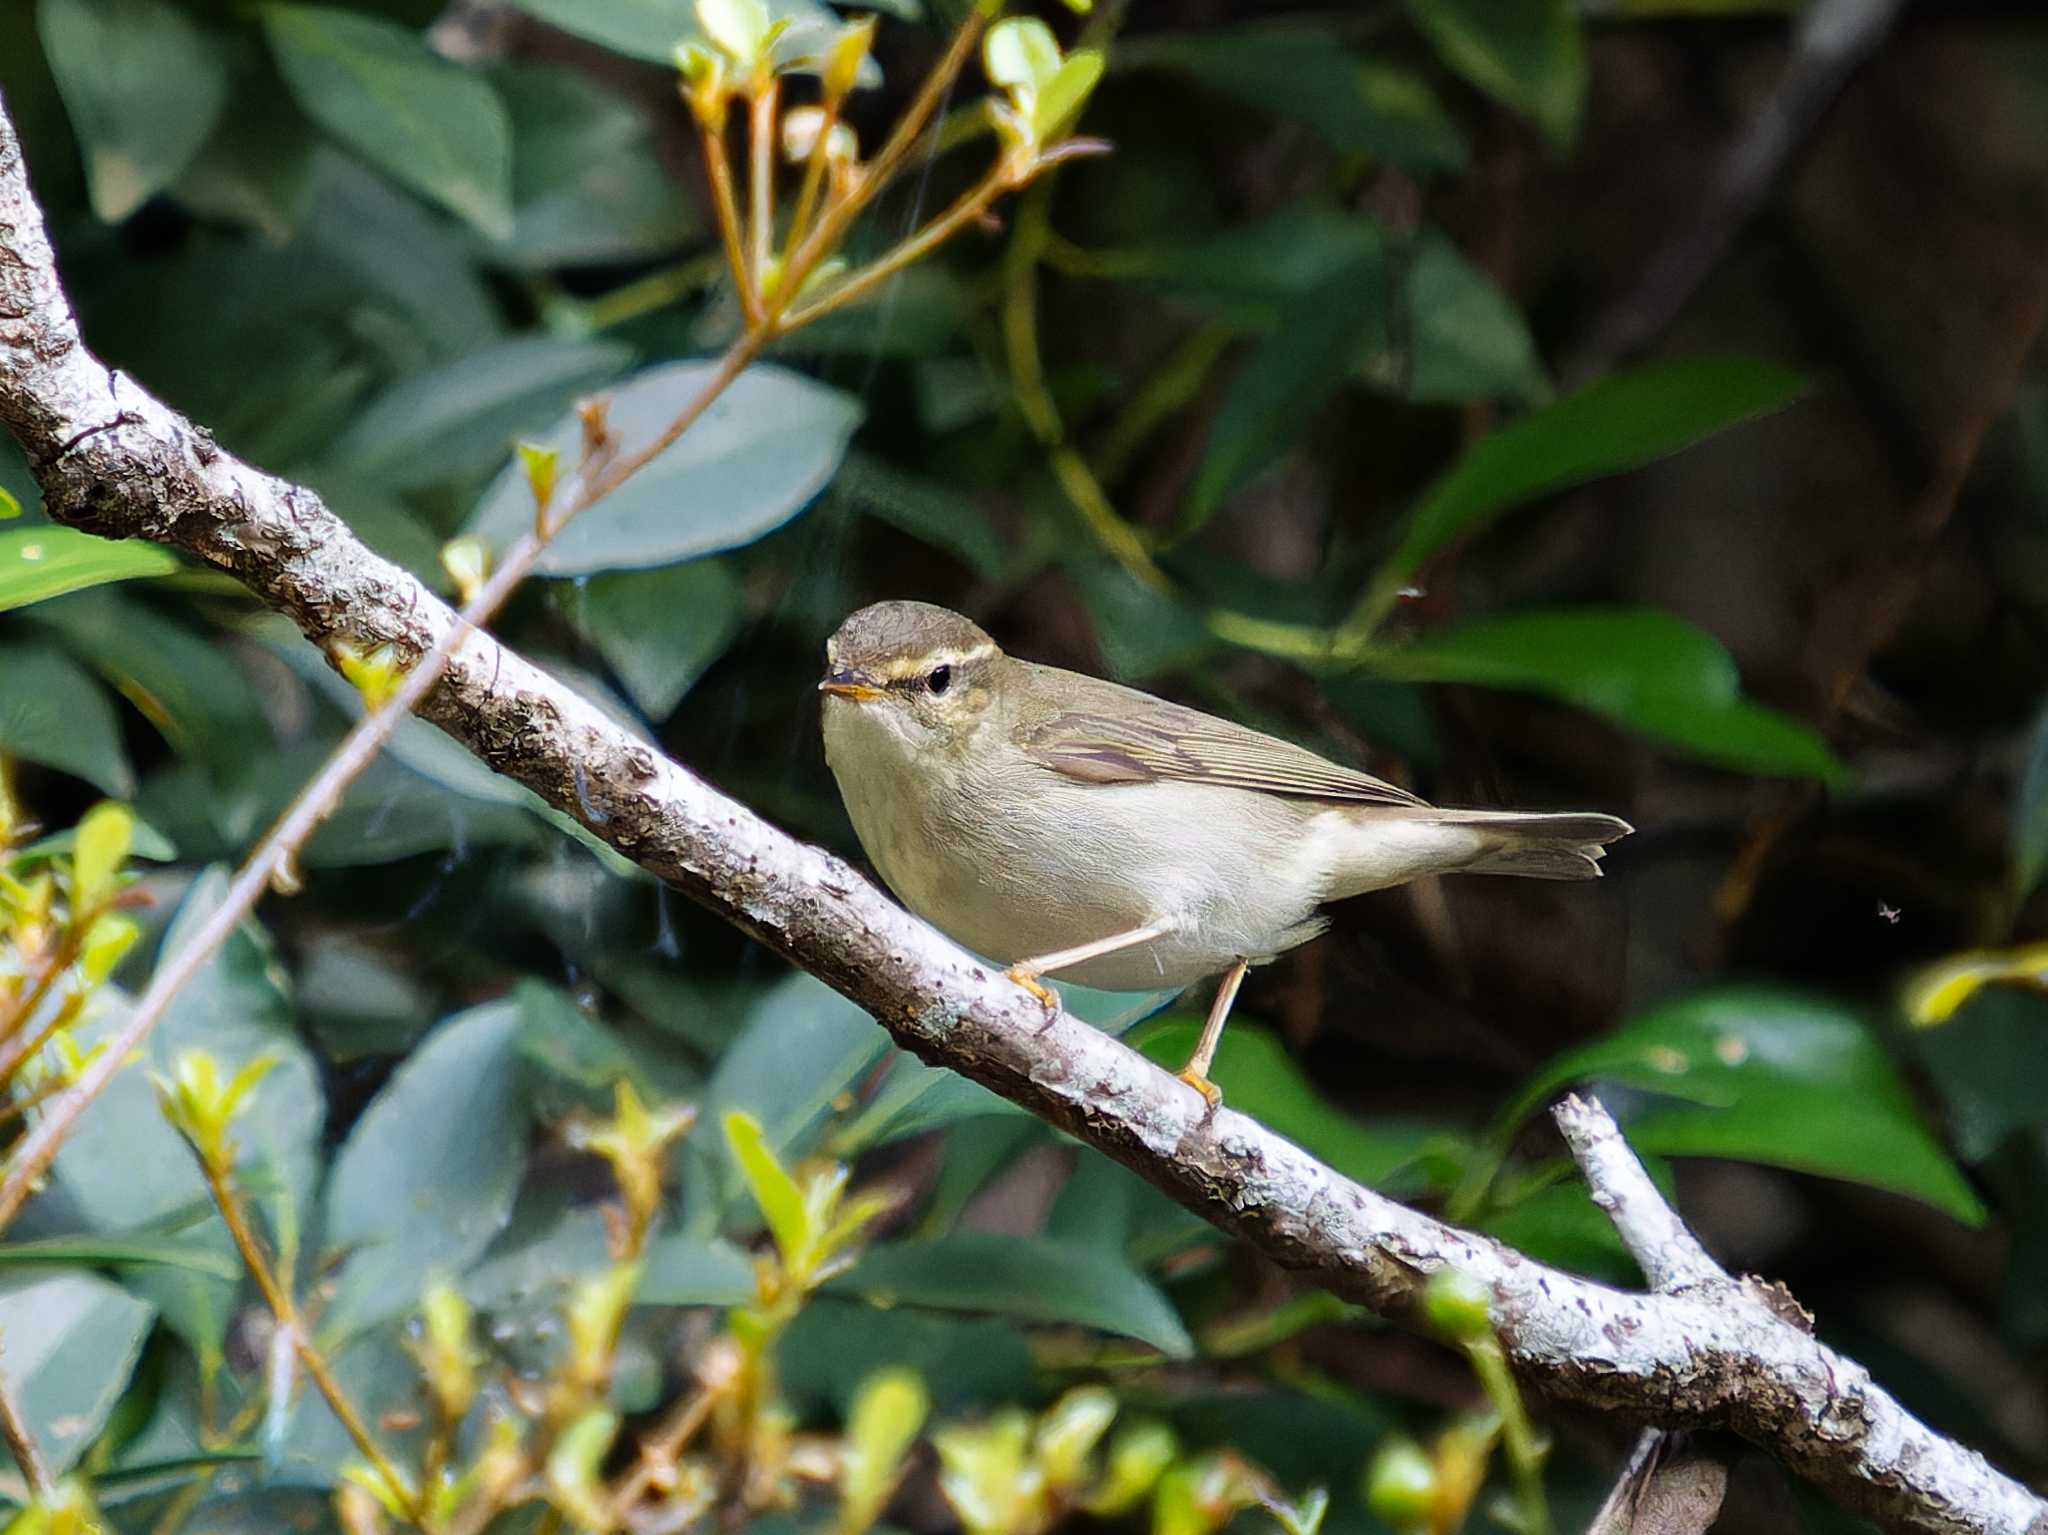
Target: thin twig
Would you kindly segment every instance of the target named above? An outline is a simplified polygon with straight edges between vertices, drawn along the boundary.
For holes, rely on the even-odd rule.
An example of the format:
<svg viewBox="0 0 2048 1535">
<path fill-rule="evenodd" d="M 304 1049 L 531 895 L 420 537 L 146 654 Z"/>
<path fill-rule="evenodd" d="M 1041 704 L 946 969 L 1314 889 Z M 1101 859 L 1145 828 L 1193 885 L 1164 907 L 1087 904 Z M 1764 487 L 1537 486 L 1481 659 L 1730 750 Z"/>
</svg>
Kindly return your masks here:
<svg viewBox="0 0 2048 1535">
<path fill-rule="evenodd" d="M 714 215 L 729 268 L 735 282 L 744 315 L 750 327 L 761 323 L 762 305 L 744 245 L 742 227 L 723 123 L 714 124 L 696 117 L 705 170 L 711 188 Z"/>
<path fill-rule="evenodd" d="M 750 285 L 758 296 L 768 273 L 773 234 L 775 165 L 780 95 L 779 78 L 771 74 L 750 98 L 748 145 L 750 160 L 749 254 L 750 262 Z"/>
<path fill-rule="evenodd" d="M 1570 1095 L 1553 1109 L 1553 1117 L 1585 1179 L 1592 1200 L 1604 1213 L 1653 1288 L 1667 1292 L 1729 1279 L 1664 1198 L 1606 1110 L 1597 1100 Z"/>
<path fill-rule="evenodd" d="M 781 276 L 776 295 L 785 307 L 822 261 L 836 249 L 859 214 L 886 185 L 907 156 L 969 57 L 987 21 L 981 6 L 976 6 L 958 28 L 947 50 L 927 78 L 850 195 L 826 207 Z"/>
<path fill-rule="evenodd" d="M 423 1522 L 426 1512 L 420 1493 L 411 1488 L 367 1427 L 358 1410 L 334 1377 L 324 1355 L 307 1334 L 293 1298 L 264 1256 L 230 1183 L 226 1167 L 195 1148 L 206 1181 L 242 1261 L 274 1317 L 276 1326 L 284 1330 L 304 1368 L 356 1447 L 415 1523 Z"/>
<path fill-rule="evenodd" d="M 0 1434 L 22 1474 L 33 1502 L 43 1505 L 51 1500 L 55 1485 L 51 1471 L 31 1428 L 22 1414 L 12 1387 L 5 1377 L 4 1369 L 0 1369 Z"/>
</svg>

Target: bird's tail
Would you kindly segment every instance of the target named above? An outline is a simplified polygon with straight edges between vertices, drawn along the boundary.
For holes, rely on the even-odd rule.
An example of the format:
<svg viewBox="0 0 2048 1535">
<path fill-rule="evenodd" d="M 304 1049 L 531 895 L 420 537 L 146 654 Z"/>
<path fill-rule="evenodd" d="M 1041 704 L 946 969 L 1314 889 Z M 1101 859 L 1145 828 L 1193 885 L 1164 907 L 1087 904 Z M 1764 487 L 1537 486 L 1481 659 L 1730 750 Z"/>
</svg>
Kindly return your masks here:
<svg viewBox="0 0 2048 1535">
<path fill-rule="evenodd" d="M 1433 814 L 1440 823 L 1468 827 L 1481 834 L 1482 851 L 1462 872 L 1563 880 L 1599 878 L 1605 847 L 1634 830 L 1627 822 L 1610 815 L 1588 812 L 1546 813 L 1469 810 L 1439 810 Z"/>
<path fill-rule="evenodd" d="M 1341 817 L 1325 899 L 1340 899 L 1431 875 L 1471 872 L 1566 880 L 1596 878 L 1605 846 L 1632 831 L 1623 820 L 1600 813 L 1555 813 L 1446 809 L 1431 806 L 1357 807 Z"/>
</svg>

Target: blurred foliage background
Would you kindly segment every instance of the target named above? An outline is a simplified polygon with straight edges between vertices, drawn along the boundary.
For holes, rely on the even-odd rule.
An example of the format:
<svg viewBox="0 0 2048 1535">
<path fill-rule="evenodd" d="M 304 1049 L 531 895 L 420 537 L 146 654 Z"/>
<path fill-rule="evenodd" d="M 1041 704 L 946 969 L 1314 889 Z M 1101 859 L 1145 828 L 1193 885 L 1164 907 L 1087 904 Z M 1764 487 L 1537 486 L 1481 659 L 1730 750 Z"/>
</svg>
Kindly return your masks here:
<svg viewBox="0 0 2048 1535">
<path fill-rule="evenodd" d="M 2025 1477 L 2048 1476 L 2048 1018 L 2040 879 L 2048 860 L 2048 388 L 2038 341 L 2048 297 L 2048 29 L 2024 6 L 1432 0 L 1330 6 L 1150 0 L 1047 20 L 1109 58 L 1081 127 L 1115 152 L 1062 170 L 877 296 L 792 338 L 633 492 L 575 526 L 498 627 L 507 640 L 783 826 L 857 857 L 815 738 L 821 640 L 861 602 L 910 595 L 967 610 L 1017 654 L 1114 675 L 1294 738 L 1451 802 L 1615 810 L 1637 823 L 1598 888 L 1473 879 L 1349 902 L 1330 937 L 1252 975 L 1216 1068 L 1231 1101 L 1355 1176 L 1587 1273 L 1633 1278 L 1539 1117 L 1556 1091 L 1594 1081 L 1718 1256 L 1787 1281 L 1835 1341 L 1931 1420 Z M 624 1080 L 646 1104 L 696 1106 L 589 1410 L 636 1431 L 675 1409 L 721 1338 L 762 1343 L 777 1474 L 750 1491 L 715 1457 L 725 1521 L 857 1531 L 884 1513 L 888 1467 L 820 1516 L 789 1433 L 910 1465 L 891 1523 L 1012 1535 L 1085 1516 L 1198 1535 L 1274 1489 L 1328 1489 L 1327 1529 L 1371 1530 L 1365 1468 L 1395 1432 L 1427 1440 L 1449 1480 L 1480 1391 L 1459 1355 L 1316 1298 L 1100 1159 L 968 1085 L 899 1056 L 860 1013 L 649 882 L 423 725 L 412 725 L 307 851 L 303 894 L 274 902 L 182 999 L 149 1054 L 275 1059 L 235 1119 L 235 1174 L 347 1386 L 408 1455 L 439 1383 L 416 1313 L 438 1278 L 504 1379 L 563 1380 L 566 1320 L 619 1251 L 594 1124 Z M 603 388 L 659 404 L 676 360 L 710 356 L 736 328 L 694 140 L 667 61 L 693 14 L 670 0 L 237 5 L 221 0 L 25 0 L 0 13 L 0 78 L 90 344 L 260 465 L 315 487 L 370 545 L 447 591 L 439 546 L 526 515 L 507 451 Z M 118 1529 L 309 1529 L 382 1516 L 331 1495 L 353 1451 L 318 1396 L 298 1390 L 190 1157 L 137 1068 L 93 1112 L 0 1252 L 0 1355 L 58 1472 L 81 1467 Z M 17 804 L 52 829 L 106 797 L 133 804 L 142 937 L 69 1034 L 89 1045 L 361 706 L 309 645 L 221 578 L 66 539 L 41 518 L 24 462 L 0 439 L 0 483 L 25 509 L 0 535 L 0 741 Z M 755 1246 L 781 1170 L 840 1164 L 882 1199 L 763 1334 Z M 971 70 L 927 156 L 856 237 L 877 249 L 968 182 L 988 150 Z M 876 143 L 951 24 L 936 0 L 891 0 L 851 120 Z M 1563 1419 L 1545 1480 L 1559 1522 L 1585 1518 L 1627 1443 L 1620 1425 Z M 1184 1055 L 1201 1001 L 1074 994 L 1075 1006 L 1170 1062 Z M 1727 1528 L 1832 1529 L 1846 1522 L 1760 1467 Z M 860 1390 L 891 1367 L 950 1429 L 911 1449 L 923 1416 Z M 1423 1524 L 1491 1519 L 1475 1481 L 1442 1494 Z M 1104 1402 L 1140 1430 L 1091 1461 Z M 601 1423 L 577 1441 L 591 1471 L 623 1463 Z M 71 854 L 47 842 L 9 855 L 18 881 Z M 567 1492 L 504 1528 L 579 1522 Z M 1871 52 L 1845 79 L 1834 44 L 1847 33 Z"/>
</svg>

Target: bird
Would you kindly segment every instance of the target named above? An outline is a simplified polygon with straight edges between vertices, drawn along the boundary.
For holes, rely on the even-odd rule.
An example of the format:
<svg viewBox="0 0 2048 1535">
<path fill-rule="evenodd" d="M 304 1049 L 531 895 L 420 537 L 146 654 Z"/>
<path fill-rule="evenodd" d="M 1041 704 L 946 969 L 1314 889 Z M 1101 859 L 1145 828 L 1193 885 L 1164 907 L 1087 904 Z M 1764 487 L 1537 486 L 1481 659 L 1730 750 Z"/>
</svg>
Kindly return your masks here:
<svg viewBox="0 0 2048 1535">
<path fill-rule="evenodd" d="M 1612 814 L 1445 808 L 1292 743 L 1104 679 L 1011 657 L 972 619 L 932 603 L 892 599 L 853 611 L 827 642 L 820 717 L 825 755 L 862 848 L 894 896 L 957 942 L 996 963 L 1053 1011 L 1060 1002 L 1040 977 L 1052 975 L 1110 991 L 1180 989 L 1222 975 L 1193 1055 L 1177 1075 L 1215 1108 L 1222 1093 L 1207 1073 L 1246 970 L 1313 939 L 1329 926 L 1328 904 L 1430 875 L 1472 872 L 1568 881 L 1598 877 L 1605 848 L 1633 829 Z"/>
</svg>

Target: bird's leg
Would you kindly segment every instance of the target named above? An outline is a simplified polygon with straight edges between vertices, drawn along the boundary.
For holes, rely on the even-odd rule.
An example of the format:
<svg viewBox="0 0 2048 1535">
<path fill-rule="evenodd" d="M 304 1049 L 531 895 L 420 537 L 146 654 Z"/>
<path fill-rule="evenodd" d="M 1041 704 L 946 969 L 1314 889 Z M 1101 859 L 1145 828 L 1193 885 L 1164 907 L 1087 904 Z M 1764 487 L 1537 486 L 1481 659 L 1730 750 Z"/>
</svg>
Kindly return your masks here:
<svg viewBox="0 0 2048 1535">
<path fill-rule="evenodd" d="M 1058 995 L 1037 979 L 1041 975 L 1051 973 L 1164 936 L 1171 929 L 1168 923 L 1157 922 L 1039 957 L 1022 960 L 1006 971 L 1009 978 L 1032 993 L 1051 1011 L 1057 1012 L 1060 1006 Z"/>
<path fill-rule="evenodd" d="M 1240 957 L 1224 975 L 1204 1024 L 1196 1048 L 1186 1064 L 1176 1076 L 1200 1093 L 1212 1111 L 1222 1102 L 1222 1092 L 1207 1076 L 1227 1019 L 1249 965 L 1249 960 Z"/>
</svg>

